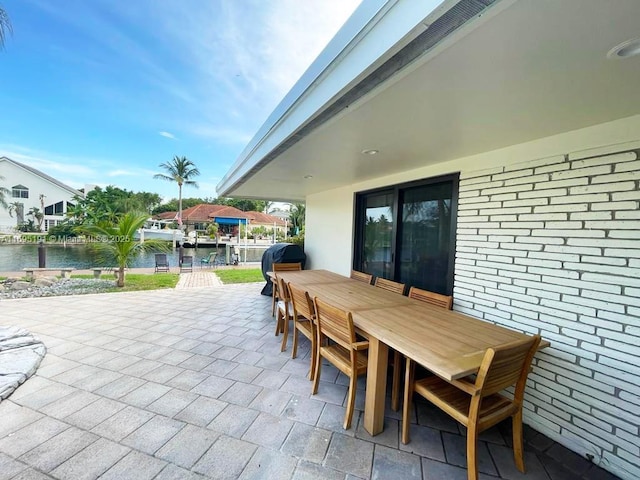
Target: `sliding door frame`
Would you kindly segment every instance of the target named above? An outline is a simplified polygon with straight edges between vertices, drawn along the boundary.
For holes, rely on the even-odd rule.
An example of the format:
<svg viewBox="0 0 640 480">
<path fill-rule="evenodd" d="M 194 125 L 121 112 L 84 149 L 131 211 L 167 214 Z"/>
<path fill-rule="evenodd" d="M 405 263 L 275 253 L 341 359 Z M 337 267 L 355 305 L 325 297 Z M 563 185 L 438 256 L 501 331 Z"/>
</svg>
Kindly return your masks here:
<svg viewBox="0 0 640 480">
<path fill-rule="evenodd" d="M 391 250 L 391 280 L 397 279 L 399 268 L 396 261 L 400 253 L 398 245 L 401 215 L 401 201 L 403 192 L 407 189 L 431 185 L 450 181 L 452 185 L 451 196 L 450 249 L 449 253 L 445 294 L 451 295 L 453 291 L 456 243 L 457 216 L 459 189 L 459 172 L 436 177 L 432 177 L 398 184 L 385 186 L 354 193 L 353 231 L 352 268 L 360 271 L 364 262 L 364 250 L 363 246 L 366 222 L 365 214 L 366 208 L 365 200 L 369 195 L 391 194 L 393 199 L 391 209 L 393 226 L 392 227 Z"/>
</svg>

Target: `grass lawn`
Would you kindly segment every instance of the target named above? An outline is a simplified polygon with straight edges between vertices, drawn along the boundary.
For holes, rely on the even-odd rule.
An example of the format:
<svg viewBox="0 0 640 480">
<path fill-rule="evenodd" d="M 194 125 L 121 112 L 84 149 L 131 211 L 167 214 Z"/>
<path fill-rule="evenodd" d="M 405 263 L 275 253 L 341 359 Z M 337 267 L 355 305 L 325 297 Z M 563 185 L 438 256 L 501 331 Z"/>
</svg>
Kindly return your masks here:
<svg viewBox="0 0 640 480">
<path fill-rule="evenodd" d="M 111 291 L 130 291 L 151 290 L 167 288 L 174 288 L 179 280 L 179 275 L 170 273 L 140 274 L 125 274 L 125 285 L 121 288 L 114 286 Z M 101 279 L 115 280 L 113 273 L 101 275 Z M 72 278 L 94 278 L 93 275 L 72 275 Z"/>
<path fill-rule="evenodd" d="M 224 284 L 239 283 L 244 283 L 265 282 L 261 269 L 257 268 L 258 269 L 228 269 L 215 271 L 216 274 Z"/>
</svg>

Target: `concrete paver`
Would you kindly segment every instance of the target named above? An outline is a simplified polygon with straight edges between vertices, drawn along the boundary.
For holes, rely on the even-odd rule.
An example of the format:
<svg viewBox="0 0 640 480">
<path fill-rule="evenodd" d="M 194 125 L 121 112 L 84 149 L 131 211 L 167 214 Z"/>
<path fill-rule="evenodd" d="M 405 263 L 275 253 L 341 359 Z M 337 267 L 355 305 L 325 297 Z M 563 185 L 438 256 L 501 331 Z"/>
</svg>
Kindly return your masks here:
<svg viewBox="0 0 640 480">
<path fill-rule="evenodd" d="M 290 359 L 290 344 L 285 352 L 280 352 L 280 337 L 275 337 L 270 298 L 259 295 L 261 284 L 233 285 L 202 285 L 212 279 L 211 271 L 186 273 L 182 289 L 10 300 L 0 301 L 2 323 L 26 328 L 43 341 L 49 350 L 39 370 L 0 405 L 0 479 L 65 479 L 126 478 L 168 480 L 174 479 L 241 478 L 327 479 L 418 478 L 427 479 L 466 478 L 464 432 L 443 413 L 423 402 L 416 402 L 410 445 L 399 443 L 399 413 L 387 410 L 384 433 L 373 438 L 362 429 L 363 382 L 359 385 L 352 429 L 342 429 L 346 389 L 344 376 L 325 364 L 318 395 L 310 395 L 308 341 L 302 337 L 298 359 Z M 544 436 L 526 428 L 525 458 L 529 473 L 522 475 L 514 469 L 509 427 L 499 426 L 484 434 L 479 444 L 481 471 L 486 478 L 542 480 L 615 478 L 591 464 L 582 463 Z M 565 457 L 571 469 L 562 466 Z"/>
</svg>

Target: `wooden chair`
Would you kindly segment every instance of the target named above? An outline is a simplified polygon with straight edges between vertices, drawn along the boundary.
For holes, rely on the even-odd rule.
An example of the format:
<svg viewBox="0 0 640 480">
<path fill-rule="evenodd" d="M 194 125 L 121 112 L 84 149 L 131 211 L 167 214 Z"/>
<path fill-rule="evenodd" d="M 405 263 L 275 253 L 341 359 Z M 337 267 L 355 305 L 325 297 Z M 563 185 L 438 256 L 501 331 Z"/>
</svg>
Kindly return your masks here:
<svg viewBox="0 0 640 480">
<path fill-rule="evenodd" d="M 293 332 L 292 359 L 296 358 L 297 354 L 298 340 L 298 331 L 307 337 L 311 343 L 311 353 L 310 351 L 311 363 L 309 377 L 310 381 L 314 379 L 317 343 L 317 336 L 314 304 L 307 291 L 288 282 L 288 287 L 291 298 L 291 303 L 293 307 Z"/>
<path fill-rule="evenodd" d="M 371 274 L 366 273 L 354 270 L 351 270 L 350 278 L 356 280 L 366 283 L 370 285 L 372 283 L 373 275 Z"/>
<path fill-rule="evenodd" d="M 444 295 L 429 291 L 420 289 L 412 286 L 409 291 L 408 297 L 427 303 L 450 310 L 452 309 L 453 301 L 453 297 Z"/>
<path fill-rule="evenodd" d="M 402 357 L 400 353 L 394 350 L 393 361 L 392 397 L 392 402 L 391 406 L 394 411 L 398 411 L 400 406 L 401 374 L 401 367 Z M 404 294 L 405 284 L 389 280 L 379 277 L 377 277 L 374 284 L 377 287 L 402 295 Z"/>
<path fill-rule="evenodd" d="M 414 382 L 413 375 L 412 360 L 407 359 L 405 393 L 402 421 L 402 443 L 409 443 L 409 414 L 412 395 L 414 391 L 428 400 L 467 428 L 467 467 L 469 480 L 478 480 L 476 447 L 478 434 L 507 418 L 512 416 L 514 458 L 518 470 L 524 473 L 522 422 L 522 407 L 525 387 L 532 359 L 540 343 L 540 336 L 536 335 L 525 340 L 512 342 L 495 349 L 487 349 L 477 375 L 458 380 L 447 382 L 434 375 Z M 499 392 L 515 384 L 514 399 L 503 396 Z"/>
<path fill-rule="evenodd" d="M 404 294 L 405 284 L 389 280 L 380 277 L 376 277 L 374 284 L 375 286 L 402 295 Z"/>
<path fill-rule="evenodd" d="M 346 430 L 351 427 L 355 401 L 357 377 L 367 372 L 367 356 L 362 352 L 368 349 L 369 341 L 357 341 L 351 312 L 345 311 L 335 307 L 315 297 L 314 301 L 318 334 L 316 363 L 312 393 L 317 393 L 321 371 L 322 358 L 326 359 L 342 372 L 349 377 L 349 388 L 346 413 L 343 426 Z M 327 343 L 328 338 L 333 343 Z"/>
<path fill-rule="evenodd" d="M 451 310 L 453 303 L 453 297 L 440 294 L 417 288 L 412 286 L 409 291 L 408 297 L 439 307 Z M 394 352 L 394 365 L 392 391 L 392 409 L 398 412 L 400 405 L 401 379 L 401 369 L 402 357 L 398 352 Z"/>
<path fill-rule="evenodd" d="M 299 262 L 295 263 L 272 263 L 272 272 L 285 271 L 295 271 L 302 270 L 302 264 Z M 276 279 L 272 278 L 273 287 L 272 290 L 272 316 L 275 315 L 276 309 L 276 304 L 278 300 L 277 283 Z"/>
<path fill-rule="evenodd" d="M 276 337 L 279 333 L 283 333 L 282 345 L 281 346 L 281 351 L 285 351 L 288 335 L 289 322 L 293 319 L 293 308 L 288 287 L 285 281 L 281 278 L 276 276 L 278 288 L 278 294 L 279 298 L 277 302 L 276 311 L 276 329 L 275 333 Z"/>
</svg>

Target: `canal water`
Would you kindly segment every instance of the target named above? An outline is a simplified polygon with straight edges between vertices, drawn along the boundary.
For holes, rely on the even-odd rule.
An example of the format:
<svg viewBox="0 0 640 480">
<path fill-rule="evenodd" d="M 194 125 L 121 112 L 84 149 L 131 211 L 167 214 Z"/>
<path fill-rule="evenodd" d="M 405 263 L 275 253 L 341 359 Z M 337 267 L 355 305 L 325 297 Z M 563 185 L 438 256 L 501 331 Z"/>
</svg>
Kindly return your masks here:
<svg viewBox="0 0 640 480">
<path fill-rule="evenodd" d="M 101 265 L 94 251 L 86 245 L 80 244 L 73 245 L 46 245 L 46 267 L 54 268 L 71 267 L 78 269 L 87 269 Z M 1 244 L 0 249 L 0 271 L 8 272 L 13 271 L 20 271 L 24 268 L 38 266 L 38 246 L 34 244 Z M 133 260 L 130 268 L 155 267 L 155 252 L 144 252 Z M 184 255 L 190 255 L 194 257 L 194 264 L 198 265 L 201 257 L 206 257 L 211 252 L 215 251 L 215 247 L 211 248 L 201 248 L 196 249 L 184 248 Z M 177 249 L 167 252 L 169 265 L 177 267 L 179 253 Z M 218 252 L 224 259 L 225 251 L 223 246 Z"/>
</svg>

